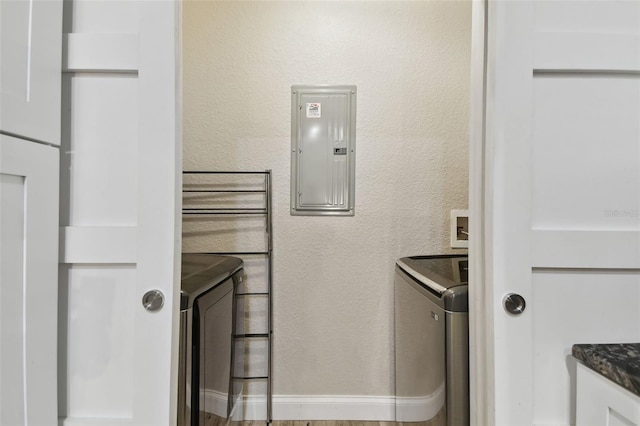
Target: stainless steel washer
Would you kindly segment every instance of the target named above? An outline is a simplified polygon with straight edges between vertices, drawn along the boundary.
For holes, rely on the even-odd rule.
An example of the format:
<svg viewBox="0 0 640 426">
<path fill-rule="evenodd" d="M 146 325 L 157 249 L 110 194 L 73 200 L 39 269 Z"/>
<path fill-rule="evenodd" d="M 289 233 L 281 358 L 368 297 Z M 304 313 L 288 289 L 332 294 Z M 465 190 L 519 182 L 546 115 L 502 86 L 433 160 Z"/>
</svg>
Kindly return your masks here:
<svg viewBox="0 0 640 426">
<path fill-rule="evenodd" d="M 468 257 L 464 255 L 439 255 L 407 257 L 397 260 L 394 284 L 395 300 L 395 372 L 396 422 L 420 422 L 431 421 L 432 426 L 469 426 L 468 314 Z"/>
</svg>

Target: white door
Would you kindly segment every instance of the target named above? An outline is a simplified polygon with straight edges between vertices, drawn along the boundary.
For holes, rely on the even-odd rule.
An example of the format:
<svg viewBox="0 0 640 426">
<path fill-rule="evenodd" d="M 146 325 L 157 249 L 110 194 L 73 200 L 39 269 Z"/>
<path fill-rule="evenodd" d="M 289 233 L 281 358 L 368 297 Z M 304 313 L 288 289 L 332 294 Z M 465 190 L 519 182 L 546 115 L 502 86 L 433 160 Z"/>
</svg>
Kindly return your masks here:
<svg viewBox="0 0 640 426">
<path fill-rule="evenodd" d="M 59 414 L 63 425 L 123 424 L 160 426 L 174 424 L 176 417 L 180 216 L 178 201 L 180 197 L 181 146 L 179 140 L 178 55 L 179 3 L 172 1 L 74 1 L 64 2 L 63 122 L 61 151 L 60 280 L 60 317 Z M 143 295 L 152 290 L 163 292 L 164 306 L 155 311 L 147 311 L 142 304 Z"/>
<path fill-rule="evenodd" d="M 543 424 L 566 425 L 575 423 L 575 393 L 576 361 L 570 356 L 573 343 L 640 341 L 640 3 L 636 1 L 555 1 L 489 1 L 488 8 L 486 107 L 484 149 L 475 150 L 472 191 L 484 193 L 484 198 L 474 198 L 472 210 L 483 222 L 472 227 L 472 256 L 479 261 L 472 283 L 472 317 L 484 322 L 484 330 L 477 328 L 471 342 L 475 347 L 472 382 L 485 384 L 486 395 L 478 396 L 483 386 L 475 387 L 474 404 L 477 424 L 520 425 Z M 508 293 L 520 294 L 526 302 L 525 311 L 518 315 L 507 313 L 502 302 Z"/>
<path fill-rule="evenodd" d="M 48 425 L 56 423 L 56 360 L 57 272 L 58 176 L 59 154 L 57 148 L 0 135 L 0 421 L 0 425 Z"/>
</svg>

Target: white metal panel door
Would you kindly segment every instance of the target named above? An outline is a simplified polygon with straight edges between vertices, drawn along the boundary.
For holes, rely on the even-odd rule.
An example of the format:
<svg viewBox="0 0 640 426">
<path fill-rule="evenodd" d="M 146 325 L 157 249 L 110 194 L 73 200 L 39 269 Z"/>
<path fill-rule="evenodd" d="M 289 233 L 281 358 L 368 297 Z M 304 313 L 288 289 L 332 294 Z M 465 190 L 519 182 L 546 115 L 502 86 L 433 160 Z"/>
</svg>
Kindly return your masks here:
<svg viewBox="0 0 640 426">
<path fill-rule="evenodd" d="M 57 316 L 58 188 L 59 155 L 57 148 L 0 135 L 0 421 L 1 425 L 44 425 L 55 424 L 57 420 L 56 356 L 57 340 L 56 320 Z"/>
<path fill-rule="evenodd" d="M 61 229 L 60 284 L 61 288 L 59 412 L 64 425 L 120 424 L 160 426 L 174 424 L 176 419 L 179 291 L 181 146 L 179 140 L 178 77 L 179 3 L 172 1 L 74 1 L 65 2 L 63 85 L 63 128 L 61 165 Z M 156 289 L 164 294 L 164 307 L 153 312 L 144 309 L 142 299 L 145 292 Z"/>
<path fill-rule="evenodd" d="M 484 205 L 475 207 L 485 218 L 478 237 L 483 240 L 486 292 L 490 306 L 486 314 L 488 352 L 487 389 L 496 388 L 485 400 L 491 405 L 483 421 L 500 425 L 575 424 L 575 362 L 569 353 L 573 343 L 638 341 L 640 337 L 640 117 L 640 1 L 489 1 L 488 6 L 486 128 Z M 507 293 L 519 293 L 527 302 L 524 312 L 518 315 L 507 313 L 502 303 Z"/>
<path fill-rule="evenodd" d="M 0 4 L 0 129 L 3 133 L 59 145 L 60 141 L 60 85 L 62 22 L 62 0 L 3 0 Z"/>
</svg>

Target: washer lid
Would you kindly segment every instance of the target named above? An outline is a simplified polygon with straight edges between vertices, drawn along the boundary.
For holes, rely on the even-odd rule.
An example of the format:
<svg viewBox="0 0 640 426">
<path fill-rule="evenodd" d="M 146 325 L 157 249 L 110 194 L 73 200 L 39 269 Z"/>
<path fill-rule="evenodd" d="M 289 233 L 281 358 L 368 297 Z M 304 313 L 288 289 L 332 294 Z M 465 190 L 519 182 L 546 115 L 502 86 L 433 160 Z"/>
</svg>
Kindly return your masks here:
<svg viewBox="0 0 640 426">
<path fill-rule="evenodd" d="M 447 289 L 468 284 L 468 255 L 436 255 L 434 256 L 416 256 L 401 258 L 395 263 L 404 271 L 418 281 L 427 286 L 440 293 L 444 293 Z"/>
</svg>

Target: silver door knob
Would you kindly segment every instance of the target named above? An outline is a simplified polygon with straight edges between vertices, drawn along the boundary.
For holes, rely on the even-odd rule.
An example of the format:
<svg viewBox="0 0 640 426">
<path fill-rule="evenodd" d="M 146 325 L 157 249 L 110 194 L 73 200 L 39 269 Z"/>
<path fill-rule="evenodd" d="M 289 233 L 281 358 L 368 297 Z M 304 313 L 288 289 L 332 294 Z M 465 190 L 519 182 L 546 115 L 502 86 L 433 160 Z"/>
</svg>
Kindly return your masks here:
<svg viewBox="0 0 640 426">
<path fill-rule="evenodd" d="M 503 300 L 503 305 L 506 311 L 514 315 L 519 315 L 525 310 L 526 306 L 526 302 L 524 298 L 520 295 L 515 293 L 508 293 Z"/>
<path fill-rule="evenodd" d="M 163 306 L 164 302 L 164 297 L 163 293 L 159 290 L 150 290 L 145 293 L 142 300 L 143 307 L 147 310 L 152 312 L 160 310 Z"/>
</svg>

